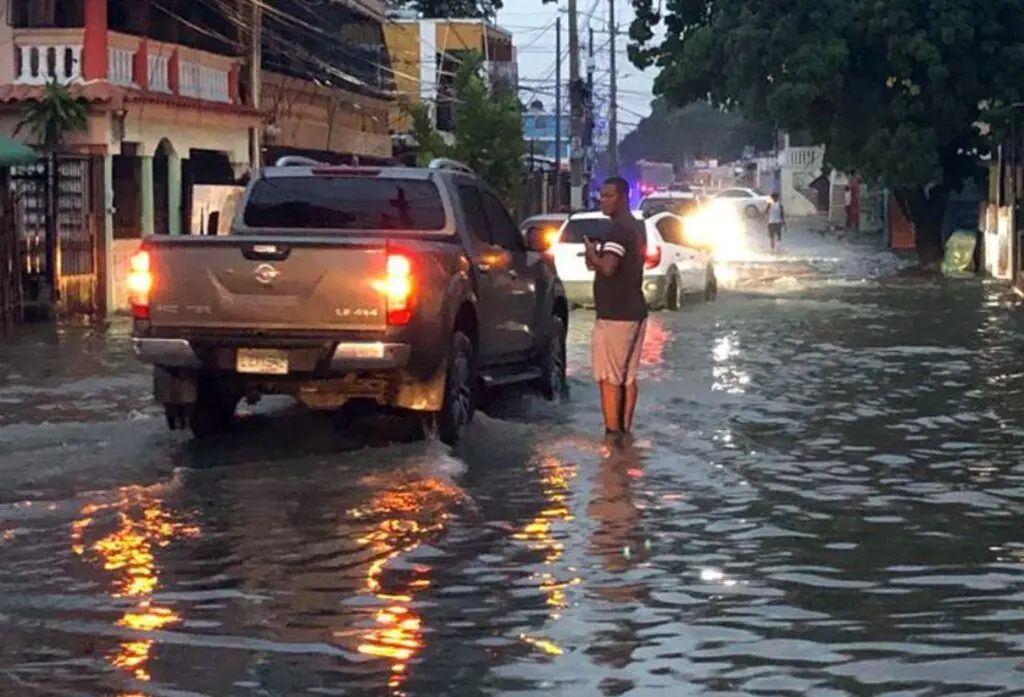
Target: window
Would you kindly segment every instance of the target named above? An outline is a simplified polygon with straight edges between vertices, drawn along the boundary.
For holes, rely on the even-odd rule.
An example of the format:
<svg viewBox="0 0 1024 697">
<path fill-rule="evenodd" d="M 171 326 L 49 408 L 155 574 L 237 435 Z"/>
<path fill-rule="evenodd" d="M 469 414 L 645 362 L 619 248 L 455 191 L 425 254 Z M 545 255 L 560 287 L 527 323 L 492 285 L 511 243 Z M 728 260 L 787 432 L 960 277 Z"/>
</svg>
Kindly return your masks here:
<svg viewBox="0 0 1024 697">
<path fill-rule="evenodd" d="M 476 240 L 485 244 L 490 244 L 490 236 L 487 222 L 480 193 L 476 186 L 462 183 L 459 187 L 459 194 L 469 231 Z"/>
<path fill-rule="evenodd" d="M 520 251 L 525 248 L 521 235 L 504 205 L 493 193 L 482 191 L 483 206 L 491 234 L 491 242 L 495 245 L 511 251 Z"/>
<path fill-rule="evenodd" d="M 685 246 L 685 241 L 682 223 L 678 218 L 672 217 L 667 217 L 658 222 L 657 227 L 662 238 L 666 243 L 681 246 Z"/>
<path fill-rule="evenodd" d="M 245 209 L 244 223 L 253 228 L 383 231 L 403 230 L 442 231 L 446 223 L 446 214 L 436 185 L 428 181 L 378 178 L 296 176 L 264 179 L 255 184 Z"/>
<path fill-rule="evenodd" d="M 584 219 L 574 219 L 569 222 L 562 234 L 561 242 L 567 244 L 583 244 L 585 236 L 598 241 L 607 237 L 611 229 L 611 221 L 606 218 L 586 218 Z"/>
<path fill-rule="evenodd" d="M 747 193 L 741 190 L 735 189 L 724 190 L 719 196 L 723 198 L 739 199 L 748 197 Z"/>
</svg>

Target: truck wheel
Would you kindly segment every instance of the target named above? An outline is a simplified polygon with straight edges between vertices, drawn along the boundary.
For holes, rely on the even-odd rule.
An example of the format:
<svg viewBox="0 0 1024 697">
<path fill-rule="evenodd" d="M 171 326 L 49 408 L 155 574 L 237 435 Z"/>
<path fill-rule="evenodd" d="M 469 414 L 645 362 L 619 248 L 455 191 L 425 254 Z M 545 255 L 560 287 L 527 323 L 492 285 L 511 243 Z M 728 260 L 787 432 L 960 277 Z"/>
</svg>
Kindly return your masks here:
<svg viewBox="0 0 1024 697">
<path fill-rule="evenodd" d="M 752 220 L 758 218 L 761 214 L 757 206 L 752 204 L 747 206 L 745 210 L 745 214 L 747 218 Z"/>
<path fill-rule="evenodd" d="M 462 331 L 455 331 L 452 336 L 446 377 L 444 397 L 441 412 L 436 416 L 437 434 L 444 443 L 454 446 L 460 438 L 462 430 L 472 422 L 475 411 L 476 374 L 473 342 Z"/>
<path fill-rule="evenodd" d="M 569 398 L 569 384 L 567 378 L 566 341 L 567 330 L 564 322 L 560 316 L 552 318 L 551 336 L 540 364 L 542 374 L 540 382 L 541 394 L 546 401 L 564 400 Z"/>
<path fill-rule="evenodd" d="M 214 381 L 209 379 L 201 379 L 198 386 L 196 403 L 192 406 L 189 418 L 189 425 L 195 437 L 199 439 L 204 439 L 226 432 L 231 425 L 239 399 L 226 393 L 224 389 Z"/>
</svg>

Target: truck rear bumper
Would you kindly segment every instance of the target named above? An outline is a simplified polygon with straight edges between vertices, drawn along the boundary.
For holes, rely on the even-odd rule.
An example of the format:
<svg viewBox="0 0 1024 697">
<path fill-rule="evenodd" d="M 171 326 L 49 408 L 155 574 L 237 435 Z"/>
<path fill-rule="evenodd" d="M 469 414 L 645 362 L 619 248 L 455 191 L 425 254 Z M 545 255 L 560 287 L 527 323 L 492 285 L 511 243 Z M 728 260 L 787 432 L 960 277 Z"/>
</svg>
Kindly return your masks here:
<svg viewBox="0 0 1024 697">
<path fill-rule="evenodd" d="M 325 368 L 332 372 L 371 371 L 405 368 L 409 363 L 411 355 L 411 348 L 408 344 L 358 341 L 344 341 L 336 344 Z M 137 338 L 133 340 L 133 349 L 137 358 L 144 363 L 170 368 L 180 368 L 201 369 L 204 364 L 190 342 L 185 339 Z M 234 353 L 234 349 L 226 348 L 218 350 Z"/>
</svg>

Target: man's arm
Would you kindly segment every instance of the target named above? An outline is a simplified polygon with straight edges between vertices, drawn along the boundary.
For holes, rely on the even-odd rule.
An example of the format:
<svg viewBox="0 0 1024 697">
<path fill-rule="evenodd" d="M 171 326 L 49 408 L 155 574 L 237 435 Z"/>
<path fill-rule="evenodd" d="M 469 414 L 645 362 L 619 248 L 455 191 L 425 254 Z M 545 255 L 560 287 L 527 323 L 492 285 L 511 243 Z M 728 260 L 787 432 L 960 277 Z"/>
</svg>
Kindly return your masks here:
<svg viewBox="0 0 1024 697">
<path fill-rule="evenodd" d="M 597 244 L 586 244 L 586 259 L 588 266 L 592 268 L 598 273 L 606 277 L 612 276 L 617 272 L 621 260 L 625 253 L 625 249 L 623 245 L 613 239 L 604 243 L 599 251 Z"/>
</svg>

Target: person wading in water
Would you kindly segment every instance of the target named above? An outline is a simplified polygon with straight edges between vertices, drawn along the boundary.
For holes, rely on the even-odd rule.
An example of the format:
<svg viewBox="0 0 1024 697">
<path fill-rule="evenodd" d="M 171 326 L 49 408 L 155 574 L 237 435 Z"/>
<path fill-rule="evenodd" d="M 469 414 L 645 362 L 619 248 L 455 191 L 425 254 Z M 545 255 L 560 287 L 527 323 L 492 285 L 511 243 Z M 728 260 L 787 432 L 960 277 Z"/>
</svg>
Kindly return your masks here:
<svg viewBox="0 0 1024 697">
<path fill-rule="evenodd" d="M 646 246 L 645 225 L 631 214 L 629 203 L 628 184 L 623 178 L 613 177 L 605 181 L 600 194 L 600 210 L 612 220 L 608 236 L 602 240 L 585 239 L 587 267 L 595 271 L 594 294 L 597 315 L 591 343 L 594 378 L 599 384 L 606 433 L 610 435 L 629 434 L 632 430 L 638 395 L 637 377 L 649 310 L 642 290 Z"/>
</svg>

